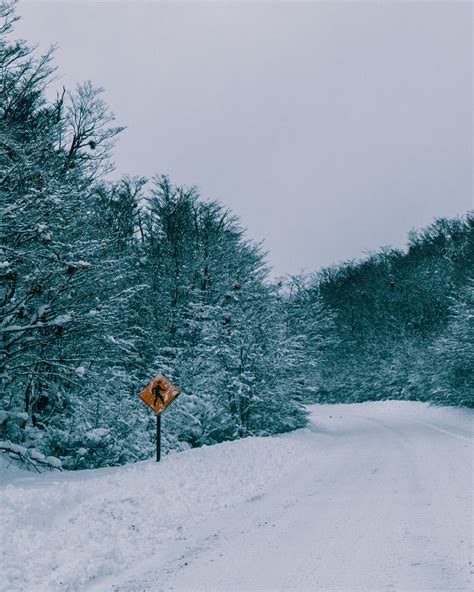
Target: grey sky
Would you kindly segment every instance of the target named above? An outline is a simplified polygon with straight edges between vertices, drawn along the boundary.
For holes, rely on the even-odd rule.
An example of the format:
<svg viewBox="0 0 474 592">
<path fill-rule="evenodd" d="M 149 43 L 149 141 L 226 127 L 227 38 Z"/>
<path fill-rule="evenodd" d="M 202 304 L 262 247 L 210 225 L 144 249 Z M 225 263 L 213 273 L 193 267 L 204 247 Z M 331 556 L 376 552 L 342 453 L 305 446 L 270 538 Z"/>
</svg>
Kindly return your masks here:
<svg viewBox="0 0 474 592">
<path fill-rule="evenodd" d="M 167 173 L 175 183 L 197 185 L 205 197 L 217 198 L 240 216 L 252 239 L 264 239 L 275 273 L 294 273 L 361 256 L 363 252 L 384 245 L 404 246 L 407 231 L 431 222 L 434 217 L 460 215 L 472 206 L 472 6 L 470 2 L 321 2 L 289 3 L 44 2 L 20 1 L 17 34 L 42 46 L 59 43 L 56 61 L 66 87 L 87 79 L 106 88 L 106 99 L 116 114 L 118 123 L 128 126 L 114 154 L 118 172 L 144 175 Z"/>
</svg>

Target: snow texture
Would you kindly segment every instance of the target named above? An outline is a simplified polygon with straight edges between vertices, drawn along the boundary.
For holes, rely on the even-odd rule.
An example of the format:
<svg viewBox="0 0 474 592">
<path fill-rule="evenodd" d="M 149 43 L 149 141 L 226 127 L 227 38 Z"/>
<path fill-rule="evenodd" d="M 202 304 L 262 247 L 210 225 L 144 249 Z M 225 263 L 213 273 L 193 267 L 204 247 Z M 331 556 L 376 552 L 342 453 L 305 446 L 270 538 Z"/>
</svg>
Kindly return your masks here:
<svg viewBox="0 0 474 592">
<path fill-rule="evenodd" d="M 469 591 L 472 544 L 472 411 L 403 402 L 311 406 L 310 427 L 278 437 L 252 438 L 168 455 L 161 464 L 149 461 L 123 467 L 66 473 L 28 474 L 5 464 L 0 466 L 2 552 L 0 589 L 12 591 L 197 591 L 383 591 Z"/>
</svg>

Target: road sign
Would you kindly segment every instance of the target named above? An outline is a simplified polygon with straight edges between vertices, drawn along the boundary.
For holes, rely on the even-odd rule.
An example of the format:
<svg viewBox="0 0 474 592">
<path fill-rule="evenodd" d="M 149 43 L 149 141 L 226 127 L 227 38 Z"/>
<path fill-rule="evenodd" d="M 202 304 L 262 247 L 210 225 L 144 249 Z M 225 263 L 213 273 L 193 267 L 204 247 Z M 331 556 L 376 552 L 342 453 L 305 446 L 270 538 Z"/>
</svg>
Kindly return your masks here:
<svg viewBox="0 0 474 592">
<path fill-rule="evenodd" d="M 139 393 L 139 397 L 155 412 L 157 417 L 156 434 L 156 460 L 158 463 L 161 459 L 161 414 L 174 400 L 181 392 L 179 388 L 174 385 L 160 373 L 154 377 L 146 387 Z"/>
<path fill-rule="evenodd" d="M 160 373 L 154 377 L 146 387 L 139 393 L 139 396 L 158 416 L 173 402 L 180 393 L 180 389 L 174 385 Z"/>
</svg>

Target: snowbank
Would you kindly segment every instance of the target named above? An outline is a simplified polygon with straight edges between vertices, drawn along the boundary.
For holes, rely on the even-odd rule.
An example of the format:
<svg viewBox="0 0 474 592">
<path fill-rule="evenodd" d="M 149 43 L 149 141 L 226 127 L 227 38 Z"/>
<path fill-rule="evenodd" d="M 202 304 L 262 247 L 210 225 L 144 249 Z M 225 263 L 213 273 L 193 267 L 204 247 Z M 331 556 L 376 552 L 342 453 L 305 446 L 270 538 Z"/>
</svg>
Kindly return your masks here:
<svg viewBox="0 0 474 592">
<path fill-rule="evenodd" d="M 252 438 L 187 451 L 167 457 L 160 463 L 148 461 L 121 468 L 90 470 L 72 473 L 33 475 L 15 470 L 0 491 L 1 522 L 0 527 L 4 541 L 0 589 L 45 592 L 59 589 L 72 591 L 85 590 L 98 578 L 119 573 L 147 554 L 158 555 L 166 552 L 166 546 L 180 536 L 181 526 L 195 524 L 214 511 L 236 505 L 258 495 L 274 481 L 280 478 L 297 463 L 303 462 L 308 452 L 303 443 L 288 436 L 267 438 Z"/>
</svg>

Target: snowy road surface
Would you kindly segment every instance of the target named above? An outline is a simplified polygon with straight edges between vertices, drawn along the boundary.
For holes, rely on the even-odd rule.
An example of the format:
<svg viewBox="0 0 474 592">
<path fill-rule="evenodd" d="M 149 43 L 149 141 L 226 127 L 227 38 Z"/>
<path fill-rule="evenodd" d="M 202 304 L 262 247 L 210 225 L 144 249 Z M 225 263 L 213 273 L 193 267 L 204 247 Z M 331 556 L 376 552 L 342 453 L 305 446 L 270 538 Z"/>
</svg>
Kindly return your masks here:
<svg viewBox="0 0 474 592">
<path fill-rule="evenodd" d="M 472 483 L 473 477 L 472 412 L 404 402 L 385 402 L 354 405 L 313 406 L 309 428 L 275 438 L 252 438 L 168 456 L 163 463 L 146 462 L 122 468 L 36 476 L 10 470 L 2 472 L 0 590 L 128 592 L 155 591 L 365 591 L 466 591 L 471 589 L 473 534 Z"/>
</svg>

